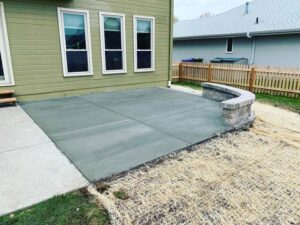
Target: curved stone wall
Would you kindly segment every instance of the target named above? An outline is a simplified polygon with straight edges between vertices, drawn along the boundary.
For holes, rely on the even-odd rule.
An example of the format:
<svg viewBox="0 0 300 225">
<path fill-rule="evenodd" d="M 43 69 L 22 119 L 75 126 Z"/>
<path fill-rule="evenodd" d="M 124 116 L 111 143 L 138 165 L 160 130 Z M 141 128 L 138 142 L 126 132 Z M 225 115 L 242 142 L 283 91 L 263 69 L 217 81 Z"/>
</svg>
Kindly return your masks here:
<svg viewBox="0 0 300 225">
<path fill-rule="evenodd" d="M 255 95 L 251 92 L 223 85 L 211 83 L 202 83 L 203 91 L 203 95 L 204 97 L 218 101 L 220 101 L 220 106 L 222 107 L 222 111 L 224 122 L 231 126 L 235 127 L 237 129 L 248 129 L 253 123 L 255 119 L 255 116 L 251 109 L 252 104 L 255 102 Z"/>
</svg>

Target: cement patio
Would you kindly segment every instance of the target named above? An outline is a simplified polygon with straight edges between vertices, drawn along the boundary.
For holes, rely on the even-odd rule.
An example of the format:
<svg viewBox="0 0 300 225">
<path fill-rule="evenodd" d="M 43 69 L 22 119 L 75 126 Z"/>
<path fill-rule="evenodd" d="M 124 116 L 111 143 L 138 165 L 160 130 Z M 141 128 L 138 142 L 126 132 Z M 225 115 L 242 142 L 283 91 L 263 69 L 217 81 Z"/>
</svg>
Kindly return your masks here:
<svg viewBox="0 0 300 225">
<path fill-rule="evenodd" d="M 25 102 L 21 105 L 32 118 L 48 135 L 62 152 L 70 159 L 89 181 L 96 181 L 124 171 L 165 155 L 205 140 L 232 129 L 222 123 L 221 110 L 218 103 L 193 94 L 162 88 L 153 88 L 128 91 L 121 91 L 108 93 L 87 95 L 81 96 L 31 102 Z"/>
</svg>

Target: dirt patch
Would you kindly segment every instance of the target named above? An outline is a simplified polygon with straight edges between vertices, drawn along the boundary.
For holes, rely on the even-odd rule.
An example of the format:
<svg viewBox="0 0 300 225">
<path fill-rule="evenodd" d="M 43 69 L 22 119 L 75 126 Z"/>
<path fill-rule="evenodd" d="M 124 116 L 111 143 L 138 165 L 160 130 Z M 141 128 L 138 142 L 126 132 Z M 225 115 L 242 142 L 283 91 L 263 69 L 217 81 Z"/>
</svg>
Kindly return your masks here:
<svg viewBox="0 0 300 225">
<path fill-rule="evenodd" d="M 112 224 L 218 224 L 296 224 L 300 222 L 300 115 L 285 110 L 261 103 L 255 103 L 254 107 L 257 117 L 254 127 L 248 132 L 229 134 L 225 137 L 216 139 L 196 147 L 190 152 L 181 152 L 175 158 L 165 161 L 154 167 L 143 167 L 109 183 L 110 188 L 99 197 L 113 216 Z M 125 200 L 121 200 L 115 197 L 114 193 L 119 190 L 123 190 L 129 197 Z"/>
</svg>

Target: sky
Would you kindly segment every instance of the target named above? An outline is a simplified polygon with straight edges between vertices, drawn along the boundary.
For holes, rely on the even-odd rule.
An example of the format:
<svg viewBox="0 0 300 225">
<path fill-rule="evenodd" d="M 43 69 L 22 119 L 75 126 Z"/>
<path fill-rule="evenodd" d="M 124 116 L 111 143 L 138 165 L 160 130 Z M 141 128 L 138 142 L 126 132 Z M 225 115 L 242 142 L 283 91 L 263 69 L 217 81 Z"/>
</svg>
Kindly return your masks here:
<svg viewBox="0 0 300 225">
<path fill-rule="evenodd" d="M 180 20 L 185 20 L 199 18 L 199 16 L 207 12 L 209 12 L 215 15 L 223 12 L 243 4 L 250 0 L 174 0 L 175 8 L 175 16 Z"/>
</svg>

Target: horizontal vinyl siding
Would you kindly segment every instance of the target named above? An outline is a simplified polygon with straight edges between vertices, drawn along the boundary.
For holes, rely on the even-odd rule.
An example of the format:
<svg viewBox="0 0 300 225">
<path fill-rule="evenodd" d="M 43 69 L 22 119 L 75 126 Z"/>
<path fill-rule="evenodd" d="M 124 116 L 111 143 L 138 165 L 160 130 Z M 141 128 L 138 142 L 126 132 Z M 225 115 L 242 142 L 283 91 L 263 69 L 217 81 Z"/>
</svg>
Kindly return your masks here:
<svg viewBox="0 0 300 225">
<path fill-rule="evenodd" d="M 14 74 L 16 85 L 14 88 L 19 99 L 32 99 L 100 91 L 127 88 L 132 88 L 154 86 L 166 86 L 168 78 L 169 60 L 169 30 L 170 0 L 69 0 L 3 0 L 6 16 L 8 33 Z M 57 13 L 57 7 L 81 9 L 88 9 L 90 13 L 91 43 L 92 51 L 94 76 L 72 77 L 64 78 L 62 64 Z M 99 15 L 99 11 L 106 11 L 126 14 L 126 30 L 127 64 L 128 70 L 127 74 L 117 75 L 102 75 L 101 60 Z M 154 16 L 156 19 L 156 46 L 155 50 L 156 72 L 140 73 L 134 73 L 133 18 L 134 14 L 149 16 Z M 0 89 L 8 89 L 1 86 Z"/>
<path fill-rule="evenodd" d="M 233 47 L 233 53 L 226 53 L 226 48 L 227 38 L 217 38 L 215 39 L 208 39 L 192 40 L 178 41 L 174 41 L 173 50 L 173 62 L 179 62 L 183 59 L 196 58 L 203 58 L 205 63 L 217 57 L 247 58 L 250 63 L 251 58 L 252 48 L 252 39 L 246 38 L 234 38 Z"/>
</svg>

